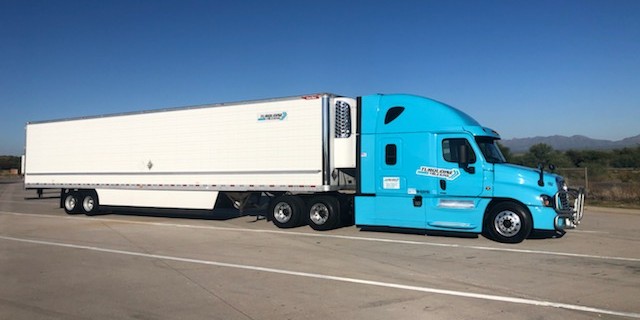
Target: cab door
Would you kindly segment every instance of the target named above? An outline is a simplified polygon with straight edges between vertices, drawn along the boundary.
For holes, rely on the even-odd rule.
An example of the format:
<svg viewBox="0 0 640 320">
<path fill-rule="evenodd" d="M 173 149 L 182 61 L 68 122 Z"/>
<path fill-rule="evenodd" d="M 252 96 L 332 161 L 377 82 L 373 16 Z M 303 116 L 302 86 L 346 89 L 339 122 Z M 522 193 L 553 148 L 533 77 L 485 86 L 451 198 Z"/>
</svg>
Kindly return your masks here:
<svg viewBox="0 0 640 320">
<path fill-rule="evenodd" d="M 442 135 L 438 135 L 437 144 L 440 151 L 438 158 L 438 168 L 432 174 L 438 175 L 438 194 L 442 197 L 464 197 L 473 198 L 478 197 L 483 193 L 484 187 L 484 177 L 483 162 L 479 152 L 475 148 L 475 143 L 472 137 L 462 134 L 446 134 Z"/>
</svg>

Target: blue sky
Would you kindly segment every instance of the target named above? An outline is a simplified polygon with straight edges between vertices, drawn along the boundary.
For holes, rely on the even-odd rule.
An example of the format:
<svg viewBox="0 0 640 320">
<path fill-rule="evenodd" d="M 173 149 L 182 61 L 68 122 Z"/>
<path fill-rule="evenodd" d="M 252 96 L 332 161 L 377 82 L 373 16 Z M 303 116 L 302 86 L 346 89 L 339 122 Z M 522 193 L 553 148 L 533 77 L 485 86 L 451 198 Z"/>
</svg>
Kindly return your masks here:
<svg viewBox="0 0 640 320">
<path fill-rule="evenodd" d="M 317 92 L 330 92 L 350 96 L 378 93 L 414 93 L 452 104 L 502 134 L 503 138 L 580 134 L 595 138 L 616 140 L 640 134 L 640 1 L 603 0 L 557 1 L 344 1 L 134 1 L 54 1 L 0 0 L 0 154 L 22 154 L 25 122 L 32 121 L 251 99 L 278 97 Z"/>
</svg>

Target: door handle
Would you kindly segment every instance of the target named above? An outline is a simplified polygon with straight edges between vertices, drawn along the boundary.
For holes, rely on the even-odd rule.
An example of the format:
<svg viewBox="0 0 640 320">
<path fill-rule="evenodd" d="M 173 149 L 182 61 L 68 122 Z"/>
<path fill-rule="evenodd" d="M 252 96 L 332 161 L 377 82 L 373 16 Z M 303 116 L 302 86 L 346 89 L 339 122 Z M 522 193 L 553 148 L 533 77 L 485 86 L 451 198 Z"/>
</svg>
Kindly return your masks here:
<svg viewBox="0 0 640 320">
<path fill-rule="evenodd" d="M 439 182 L 441 190 L 446 190 L 447 186 L 446 180 L 440 180 Z"/>
</svg>

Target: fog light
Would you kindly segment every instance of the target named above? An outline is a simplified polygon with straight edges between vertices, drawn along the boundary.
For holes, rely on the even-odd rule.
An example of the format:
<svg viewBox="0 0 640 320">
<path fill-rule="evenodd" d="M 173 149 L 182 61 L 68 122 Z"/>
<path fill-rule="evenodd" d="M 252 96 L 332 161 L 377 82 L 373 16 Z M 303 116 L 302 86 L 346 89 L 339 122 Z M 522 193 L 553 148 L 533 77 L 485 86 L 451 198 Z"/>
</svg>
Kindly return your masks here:
<svg viewBox="0 0 640 320">
<path fill-rule="evenodd" d="M 542 203 L 545 207 L 554 207 L 553 198 L 547 195 L 541 195 L 541 199 Z"/>
</svg>

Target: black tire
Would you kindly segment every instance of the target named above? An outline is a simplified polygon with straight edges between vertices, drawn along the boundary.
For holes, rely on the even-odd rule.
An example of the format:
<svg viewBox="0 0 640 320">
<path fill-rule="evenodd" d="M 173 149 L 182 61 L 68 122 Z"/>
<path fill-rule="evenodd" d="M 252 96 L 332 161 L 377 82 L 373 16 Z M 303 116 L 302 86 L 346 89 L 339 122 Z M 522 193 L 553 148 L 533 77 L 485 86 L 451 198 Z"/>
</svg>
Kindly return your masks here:
<svg viewBox="0 0 640 320">
<path fill-rule="evenodd" d="M 80 195 L 79 193 L 74 191 L 69 191 L 71 192 L 64 193 L 63 196 L 64 197 L 62 203 L 64 209 L 67 214 L 76 214 L 81 213 Z"/>
<path fill-rule="evenodd" d="M 497 204 L 491 208 L 485 221 L 485 230 L 493 240 L 504 243 L 520 243 L 528 237 L 532 229 L 532 220 L 528 211 L 523 206 L 513 202 L 503 202 Z"/>
<path fill-rule="evenodd" d="M 274 199 L 270 202 L 268 212 L 269 218 L 278 228 L 293 228 L 301 225 L 303 213 L 305 207 L 304 202 L 299 196 L 281 196 Z"/>
<path fill-rule="evenodd" d="M 81 201 L 80 206 L 80 210 L 85 214 L 90 216 L 99 213 L 99 203 L 96 191 L 91 190 L 91 191 L 82 192 L 80 197 Z"/>
<path fill-rule="evenodd" d="M 328 196 L 319 196 L 311 199 L 308 204 L 307 211 L 308 212 L 307 217 L 309 226 L 315 230 L 321 230 L 319 231 L 335 229 L 340 226 L 341 218 L 341 211 L 340 202 L 336 198 Z"/>
</svg>

